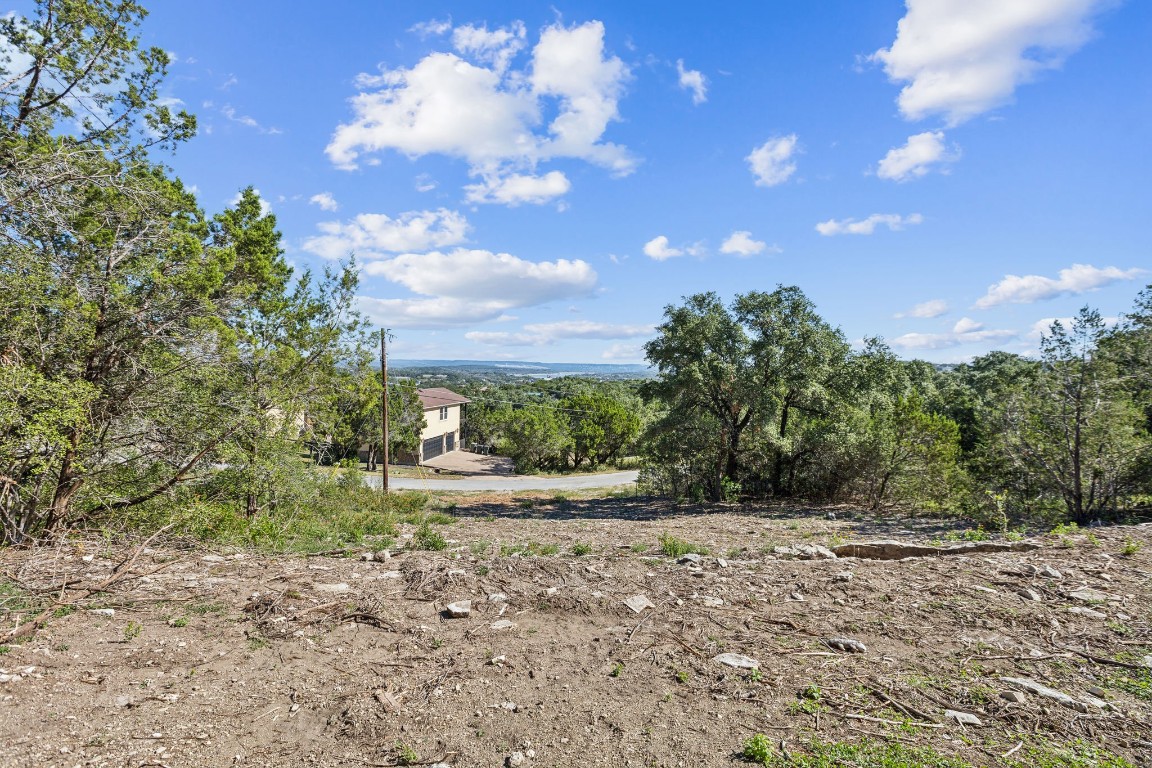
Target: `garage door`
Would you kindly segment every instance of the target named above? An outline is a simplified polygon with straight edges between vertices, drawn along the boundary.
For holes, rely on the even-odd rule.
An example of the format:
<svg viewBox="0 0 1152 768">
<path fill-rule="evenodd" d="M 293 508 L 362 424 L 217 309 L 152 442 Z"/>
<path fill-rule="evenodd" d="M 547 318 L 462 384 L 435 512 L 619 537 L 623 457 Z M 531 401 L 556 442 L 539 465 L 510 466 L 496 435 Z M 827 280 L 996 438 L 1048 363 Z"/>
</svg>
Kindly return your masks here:
<svg viewBox="0 0 1152 768">
<path fill-rule="evenodd" d="M 443 435 L 437 437 L 428 439 L 423 442 L 423 460 L 427 460 L 435 458 L 443 454 L 444 450 L 443 441 Z"/>
<path fill-rule="evenodd" d="M 445 435 L 446 446 L 445 447 L 445 452 L 450 452 L 455 450 L 455 433 L 453 432 Z"/>
</svg>

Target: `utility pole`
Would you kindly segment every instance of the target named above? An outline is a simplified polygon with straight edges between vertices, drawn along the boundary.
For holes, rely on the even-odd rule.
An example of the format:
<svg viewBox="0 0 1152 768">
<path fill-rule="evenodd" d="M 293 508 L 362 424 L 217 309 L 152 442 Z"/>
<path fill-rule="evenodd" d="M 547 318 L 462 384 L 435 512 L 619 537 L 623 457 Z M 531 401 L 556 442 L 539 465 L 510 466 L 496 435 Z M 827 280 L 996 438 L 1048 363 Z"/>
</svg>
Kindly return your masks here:
<svg viewBox="0 0 1152 768">
<path fill-rule="evenodd" d="M 389 490 L 389 425 L 387 363 L 387 356 L 386 345 L 388 329 L 381 329 L 380 338 L 380 356 L 382 383 L 382 443 L 381 447 L 382 459 L 382 494 L 387 494 Z"/>
</svg>

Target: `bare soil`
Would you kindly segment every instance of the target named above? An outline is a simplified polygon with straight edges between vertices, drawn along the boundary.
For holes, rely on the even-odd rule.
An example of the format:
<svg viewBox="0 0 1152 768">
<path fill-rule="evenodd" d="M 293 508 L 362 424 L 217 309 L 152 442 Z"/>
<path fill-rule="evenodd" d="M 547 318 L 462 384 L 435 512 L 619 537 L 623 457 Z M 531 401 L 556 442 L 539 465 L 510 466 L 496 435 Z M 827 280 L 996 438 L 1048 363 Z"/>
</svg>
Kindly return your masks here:
<svg viewBox="0 0 1152 768">
<path fill-rule="evenodd" d="M 851 558 L 803 560 L 772 554 L 774 546 L 888 539 L 925 543 L 949 533 L 949 525 L 916 519 L 890 520 L 842 510 L 782 508 L 692 508 L 634 499 L 578 500 L 473 496 L 456 499 L 456 523 L 436 527 L 448 541 L 445 551 L 404 550 L 416 529 L 407 524 L 389 558 L 273 556 L 153 542 L 147 547 L 76 538 L 47 549 L 0 551 L 0 636 L 49 606 L 122 573 L 107 589 L 56 611 L 40 630 L 0 654 L 0 766 L 392 766 L 722 766 L 747 765 L 739 755 L 745 738 L 763 732 L 779 754 L 804 755 L 821 742 L 917 744 L 979 766 L 1006 765 L 1038 753 L 1076 755 L 1095 746 L 1138 766 L 1152 766 L 1152 671 L 1142 667 L 1152 650 L 1152 526 L 1109 527 L 1032 539 L 1038 549 L 883 561 Z M 1010 702 L 1001 693 L 1021 690 L 1003 677 L 1031 679 L 1075 698 L 1078 709 L 1032 693 Z M 661 534 L 709 549 L 699 563 L 681 563 L 660 551 Z M 741 654 L 758 662 L 758 671 L 729 667 L 714 659 L 721 653 Z M 867 649 L 857 654 L 836 647 L 831 638 L 855 639 Z M 470 599 L 469 616 L 449 618 L 447 605 Z M 637 614 L 623 602 L 638 594 L 654 604 Z M 946 710 L 974 714 L 982 725 L 961 725 Z"/>
</svg>

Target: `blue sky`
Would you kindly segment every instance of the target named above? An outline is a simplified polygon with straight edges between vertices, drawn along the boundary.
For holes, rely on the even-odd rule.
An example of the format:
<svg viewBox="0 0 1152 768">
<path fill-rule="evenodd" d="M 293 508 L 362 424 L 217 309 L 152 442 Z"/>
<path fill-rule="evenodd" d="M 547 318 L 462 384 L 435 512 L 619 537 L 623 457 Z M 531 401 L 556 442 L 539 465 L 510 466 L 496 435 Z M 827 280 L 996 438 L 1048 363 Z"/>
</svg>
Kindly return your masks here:
<svg viewBox="0 0 1152 768">
<path fill-rule="evenodd" d="M 880 334 L 904 357 L 951 363 L 997 348 L 1027 354 L 1037 349 L 1037 329 L 1088 304 L 1116 317 L 1152 279 L 1152 197 L 1146 181 L 1152 177 L 1152 4 L 1130 0 L 951 0 L 701 3 L 333 2 L 326 5 L 203 1 L 152 4 L 143 39 L 174 54 L 164 95 L 198 115 L 201 133 L 166 161 L 214 213 L 250 183 L 275 212 L 292 264 L 316 269 L 355 250 L 362 272 L 361 308 L 374 322 L 394 329 L 394 357 L 636 362 L 667 305 L 706 289 L 722 296 L 797 284 L 850 340 Z"/>
</svg>

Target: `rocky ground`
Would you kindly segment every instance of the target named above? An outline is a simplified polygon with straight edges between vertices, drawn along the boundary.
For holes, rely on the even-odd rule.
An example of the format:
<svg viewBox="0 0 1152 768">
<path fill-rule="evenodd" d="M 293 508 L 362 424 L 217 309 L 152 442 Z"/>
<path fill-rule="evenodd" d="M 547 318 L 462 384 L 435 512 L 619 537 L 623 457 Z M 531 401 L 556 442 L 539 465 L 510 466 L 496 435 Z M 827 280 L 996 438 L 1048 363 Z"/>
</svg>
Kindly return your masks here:
<svg viewBox="0 0 1152 768">
<path fill-rule="evenodd" d="M 943 524 L 808 509 L 682 508 L 636 499 L 461 497 L 452 508 L 456 520 L 431 527 L 445 539 L 441 552 L 411 548 L 440 545 L 435 536 L 406 524 L 387 554 L 363 551 L 306 557 L 209 550 L 158 539 L 144 546 L 76 538 L 49 549 L 0 551 L 0 636 L 43 615 L 40 630 L 0 646 L 0 766 L 75 766 L 716 766 L 747 765 L 746 756 L 781 765 L 1152 766 L 1152 526 L 1110 527 L 1045 535 L 992 548 Z M 878 539 L 900 543 L 867 549 L 846 545 Z M 708 554 L 669 557 L 665 551 L 707 550 Z"/>
</svg>

